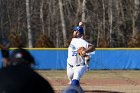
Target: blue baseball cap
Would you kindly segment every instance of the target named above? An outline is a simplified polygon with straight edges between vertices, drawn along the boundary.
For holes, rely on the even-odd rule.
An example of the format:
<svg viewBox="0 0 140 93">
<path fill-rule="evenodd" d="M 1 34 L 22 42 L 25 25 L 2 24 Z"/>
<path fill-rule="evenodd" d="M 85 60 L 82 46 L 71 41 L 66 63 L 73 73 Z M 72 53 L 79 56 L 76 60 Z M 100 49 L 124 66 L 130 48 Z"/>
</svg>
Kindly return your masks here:
<svg viewBox="0 0 140 93">
<path fill-rule="evenodd" d="M 84 29 L 83 31 L 83 27 L 79 26 L 75 26 L 73 29 L 73 31 L 79 31 L 81 35 L 82 33 L 83 35 Z"/>
</svg>

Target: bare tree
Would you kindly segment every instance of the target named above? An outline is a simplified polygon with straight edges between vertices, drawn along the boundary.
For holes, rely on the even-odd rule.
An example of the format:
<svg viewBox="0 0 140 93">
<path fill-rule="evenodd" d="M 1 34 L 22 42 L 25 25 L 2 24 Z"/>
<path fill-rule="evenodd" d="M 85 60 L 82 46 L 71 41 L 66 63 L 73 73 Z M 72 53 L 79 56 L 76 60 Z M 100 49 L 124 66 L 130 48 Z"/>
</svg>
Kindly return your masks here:
<svg viewBox="0 0 140 93">
<path fill-rule="evenodd" d="M 13 37 L 10 42 L 14 42 L 14 39 L 20 38 L 22 42 L 25 47 L 35 47 L 36 43 L 41 41 L 40 47 L 50 47 L 54 44 L 56 45 L 53 47 L 65 47 L 65 43 L 70 37 L 72 33 L 71 29 L 74 26 L 80 21 L 82 21 L 86 22 L 84 26 L 86 26 L 84 28 L 86 31 L 86 36 L 91 38 L 94 43 L 96 47 L 128 47 L 128 43 L 129 45 L 131 44 L 135 46 L 132 46 L 137 48 L 138 44 L 134 44 L 139 41 L 139 37 L 140 19 L 140 11 L 139 13 L 140 5 L 140 0 L 40 0 L 0 0 L 0 38 L 5 38 L 8 39 L 8 37 Z M 53 43 L 48 44 L 45 42 L 49 42 L 48 41 L 44 39 L 46 38 Z M 19 45 L 12 43 L 13 47 L 17 47 L 14 45 Z M 14 32 L 16 34 L 11 34 Z M 43 34 L 43 36 L 40 35 Z M 27 46 L 24 45 L 29 45 Z"/>
<path fill-rule="evenodd" d="M 1 38 L 4 38 L 3 31 L 3 15 L 2 17 L 3 10 L 4 9 L 0 8 L 0 30 Z M 0 6 L 2 6 L 2 0 L 0 0 Z"/>
<path fill-rule="evenodd" d="M 103 12 L 102 11 L 103 15 L 103 37 L 105 37 L 105 27 L 106 23 L 104 22 L 106 22 L 105 17 L 106 17 L 105 12 L 105 2 L 106 1 L 102 0 L 102 4 Z"/>
<path fill-rule="evenodd" d="M 27 17 L 27 21 L 28 35 L 28 47 L 30 48 L 34 47 L 32 45 L 32 37 L 31 24 L 31 17 L 30 13 L 29 0 L 26 0 L 26 11 Z"/>
<path fill-rule="evenodd" d="M 65 19 L 64 18 L 63 7 L 62 0 L 59 0 L 59 7 L 60 11 L 61 23 L 62 27 L 63 37 L 64 46 L 67 46 L 65 44 L 67 40 L 67 39 L 66 35 L 67 37 L 66 32 Z"/>
<path fill-rule="evenodd" d="M 137 31 L 136 29 L 136 25 L 135 22 L 136 24 L 136 20 L 137 18 L 139 13 L 138 8 L 139 10 L 140 1 L 138 0 L 132 0 L 132 5 L 133 3 L 132 8 L 132 32 L 133 30 L 132 36 L 135 36 L 137 32 L 135 31 Z"/>
<path fill-rule="evenodd" d="M 113 19 L 112 10 L 112 0 L 109 0 L 109 6 L 108 4 L 109 7 L 108 12 L 109 24 L 109 28 L 110 26 L 109 30 L 110 34 L 109 37 L 110 43 L 110 47 L 112 47 L 112 23 Z"/>
<path fill-rule="evenodd" d="M 40 17 L 42 28 L 42 32 L 44 35 L 45 31 L 44 25 L 44 21 L 43 16 L 44 18 L 43 14 L 43 10 L 44 0 L 41 0 L 40 9 Z"/>
<path fill-rule="evenodd" d="M 86 6 L 86 0 L 83 0 L 82 7 L 82 22 L 85 22 L 86 20 L 86 16 L 85 12 Z M 84 28 L 84 34 L 86 34 L 85 28 L 85 24 L 83 28 Z"/>
</svg>

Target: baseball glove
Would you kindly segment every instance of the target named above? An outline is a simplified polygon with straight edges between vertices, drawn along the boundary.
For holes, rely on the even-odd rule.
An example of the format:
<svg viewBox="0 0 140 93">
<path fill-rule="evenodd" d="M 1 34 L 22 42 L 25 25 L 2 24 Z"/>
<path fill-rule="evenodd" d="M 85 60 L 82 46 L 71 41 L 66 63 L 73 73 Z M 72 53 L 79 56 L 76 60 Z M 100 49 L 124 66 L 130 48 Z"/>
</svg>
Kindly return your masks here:
<svg viewBox="0 0 140 93">
<path fill-rule="evenodd" d="M 85 57 L 86 55 L 86 53 L 84 51 L 87 49 L 83 47 L 80 47 L 77 51 L 77 52 L 80 56 Z"/>
</svg>

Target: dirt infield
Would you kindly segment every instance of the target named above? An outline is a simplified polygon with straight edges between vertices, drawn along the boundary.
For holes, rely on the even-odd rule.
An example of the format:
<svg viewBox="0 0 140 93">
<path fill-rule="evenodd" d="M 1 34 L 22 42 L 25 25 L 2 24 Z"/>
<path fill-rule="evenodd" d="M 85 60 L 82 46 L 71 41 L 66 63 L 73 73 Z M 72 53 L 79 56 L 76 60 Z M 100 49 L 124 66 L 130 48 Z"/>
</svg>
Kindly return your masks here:
<svg viewBox="0 0 140 93">
<path fill-rule="evenodd" d="M 140 93 L 140 70 L 91 70 L 93 71 L 88 71 L 81 80 L 81 83 L 80 81 L 81 86 L 85 92 L 86 93 Z M 57 93 L 62 93 L 60 92 L 68 86 L 68 80 L 66 75 L 66 71 L 64 70 L 57 70 L 59 71 L 53 70 L 40 70 L 36 71 L 39 72 L 42 76 L 48 80 L 53 87 L 56 92 Z"/>
</svg>

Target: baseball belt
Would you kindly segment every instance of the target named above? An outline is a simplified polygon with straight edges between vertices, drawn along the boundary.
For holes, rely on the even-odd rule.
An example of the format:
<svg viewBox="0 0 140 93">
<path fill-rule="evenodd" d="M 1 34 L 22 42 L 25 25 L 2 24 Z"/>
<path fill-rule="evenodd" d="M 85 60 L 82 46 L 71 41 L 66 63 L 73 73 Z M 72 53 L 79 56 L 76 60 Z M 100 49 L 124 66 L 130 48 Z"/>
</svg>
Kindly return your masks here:
<svg viewBox="0 0 140 93">
<path fill-rule="evenodd" d="M 84 66 L 85 64 L 86 63 L 83 63 L 79 64 L 74 66 L 77 66 Z M 68 63 L 68 65 L 71 67 L 75 67 L 72 65 Z"/>
</svg>

